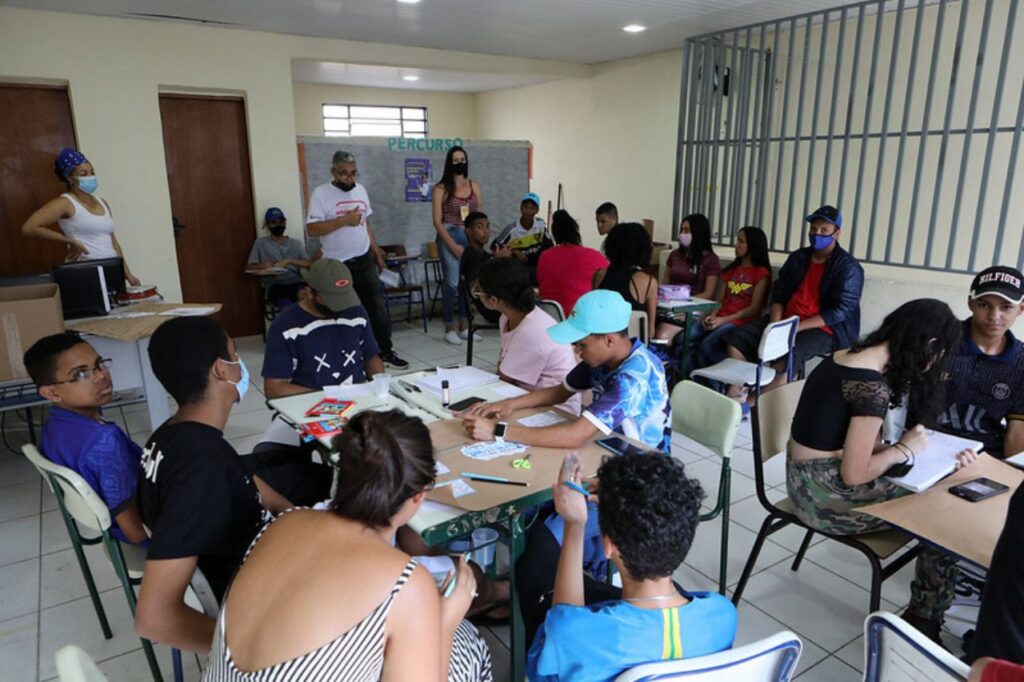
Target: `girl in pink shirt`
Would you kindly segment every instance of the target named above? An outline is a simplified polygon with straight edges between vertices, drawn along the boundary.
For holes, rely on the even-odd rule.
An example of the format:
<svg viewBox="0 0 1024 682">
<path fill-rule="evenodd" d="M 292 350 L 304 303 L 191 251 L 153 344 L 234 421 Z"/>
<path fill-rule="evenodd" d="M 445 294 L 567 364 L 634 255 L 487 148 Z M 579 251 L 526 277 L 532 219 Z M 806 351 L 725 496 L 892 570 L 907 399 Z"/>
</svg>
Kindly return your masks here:
<svg viewBox="0 0 1024 682">
<path fill-rule="evenodd" d="M 554 319 L 535 305 L 535 297 L 527 269 L 512 258 L 495 258 L 481 266 L 476 287 L 471 292 L 485 307 L 500 312 L 501 351 L 497 369 L 502 379 L 531 391 L 562 384 L 565 377 L 577 364 L 571 346 L 555 343 L 547 333 L 548 328 L 556 324 Z M 560 406 L 575 415 L 580 415 L 581 403 L 578 393 Z"/>
</svg>

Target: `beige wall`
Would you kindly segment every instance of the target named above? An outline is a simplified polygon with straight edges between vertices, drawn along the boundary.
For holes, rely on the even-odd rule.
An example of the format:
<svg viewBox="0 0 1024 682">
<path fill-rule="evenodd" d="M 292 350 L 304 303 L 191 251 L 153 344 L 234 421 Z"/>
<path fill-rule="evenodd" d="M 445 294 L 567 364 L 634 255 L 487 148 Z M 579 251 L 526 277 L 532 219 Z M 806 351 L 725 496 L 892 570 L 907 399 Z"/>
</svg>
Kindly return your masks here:
<svg viewBox="0 0 1024 682">
<path fill-rule="evenodd" d="M 78 144 L 96 165 L 101 178 L 101 193 L 112 205 L 120 241 L 134 270 L 146 281 L 156 283 L 169 301 L 181 297 L 172 233 L 169 195 L 157 95 L 165 90 L 242 95 L 246 103 L 256 213 L 275 204 L 291 216 L 302 215 L 295 137 L 297 130 L 291 73 L 291 59 L 307 59 L 456 70 L 470 63 L 474 69 L 505 73 L 536 73 L 557 77 L 586 75 L 590 66 L 350 41 L 319 39 L 208 27 L 0 7 L 0 81 L 68 83 Z M 290 229 L 297 232 L 300 221 L 293 221 Z"/>
<path fill-rule="evenodd" d="M 542 201 L 555 200 L 559 182 L 563 185 L 565 207 L 580 222 L 585 243 L 593 247 L 600 243 L 594 223 L 594 209 L 605 200 L 617 204 L 621 220 L 654 219 L 657 239 L 670 239 L 671 226 L 681 51 L 672 51 L 639 58 L 596 65 L 592 76 L 566 79 L 537 85 L 486 92 L 477 95 L 477 130 L 481 139 L 527 139 L 534 147 L 532 189 L 540 193 Z"/>
<path fill-rule="evenodd" d="M 359 104 L 427 107 L 429 137 L 438 137 L 472 139 L 476 138 L 476 109 L 475 96 L 470 94 L 414 90 L 342 86 L 295 82 L 293 88 L 296 131 L 298 135 L 323 135 L 322 104 Z"/>
</svg>

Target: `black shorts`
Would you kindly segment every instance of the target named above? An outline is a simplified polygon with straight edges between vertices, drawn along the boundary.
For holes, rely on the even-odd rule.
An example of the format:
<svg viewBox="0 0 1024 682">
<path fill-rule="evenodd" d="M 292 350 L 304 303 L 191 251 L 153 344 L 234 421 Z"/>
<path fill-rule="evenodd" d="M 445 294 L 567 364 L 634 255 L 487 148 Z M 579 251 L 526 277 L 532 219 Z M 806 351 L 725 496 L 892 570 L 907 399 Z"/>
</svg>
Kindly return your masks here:
<svg viewBox="0 0 1024 682">
<path fill-rule="evenodd" d="M 814 329 L 800 332 L 796 335 L 792 357 L 794 377 L 803 375 L 805 361 L 813 357 L 829 355 L 833 352 L 835 340 L 833 335 L 820 329 Z M 736 328 L 728 335 L 727 344 L 739 350 L 748 361 L 754 362 L 758 361 L 758 349 L 762 335 L 769 323 L 769 318 L 766 314 L 759 320 Z"/>
</svg>

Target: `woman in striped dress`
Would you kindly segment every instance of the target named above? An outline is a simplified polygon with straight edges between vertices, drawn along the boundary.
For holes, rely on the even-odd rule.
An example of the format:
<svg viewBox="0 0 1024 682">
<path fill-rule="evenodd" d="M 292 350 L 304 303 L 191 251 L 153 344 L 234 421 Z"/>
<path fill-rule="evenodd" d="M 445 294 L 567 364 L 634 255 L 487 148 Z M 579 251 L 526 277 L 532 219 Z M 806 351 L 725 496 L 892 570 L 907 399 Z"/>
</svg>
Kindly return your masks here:
<svg viewBox="0 0 1024 682">
<path fill-rule="evenodd" d="M 457 563 L 456 586 L 448 598 L 442 598 L 432 576 L 392 544 L 395 531 L 415 515 L 434 481 L 435 462 L 429 432 L 419 419 L 394 411 L 356 415 L 334 445 L 340 454 L 338 488 L 329 512 L 296 509 L 279 516 L 256 538 L 222 605 L 204 682 L 243 681 L 273 682 L 331 680 L 361 681 L 410 680 L 491 681 L 491 656 L 477 630 L 463 619 L 476 591 L 472 572 L 464 561 Z"/>
</svg>

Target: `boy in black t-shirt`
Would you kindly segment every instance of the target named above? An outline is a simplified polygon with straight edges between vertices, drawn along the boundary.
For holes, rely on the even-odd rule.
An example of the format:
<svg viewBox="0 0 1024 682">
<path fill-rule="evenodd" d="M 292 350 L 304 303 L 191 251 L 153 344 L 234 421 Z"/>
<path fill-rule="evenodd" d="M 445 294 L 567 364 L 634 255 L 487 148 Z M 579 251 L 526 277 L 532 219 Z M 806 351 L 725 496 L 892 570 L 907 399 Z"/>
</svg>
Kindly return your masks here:
<svg viewBox="0 0 1024 682">
<path fill-rule="evenodd" d="M 141 636 L 185 650 L 206 653 L 211 645 L 216 621 L 184 605 L 184 595 L 197 565 L 220 601 L 247 548 L 269 516 L 292 505 L 256 476 L 251 476 L 223 434 L 233 404 L 241 400 L 248 387 L 248 373 L 231 340 L 217 323 L 206 317 L 184 317 L 165 322 L 152 337 L 148 350 L 154 373 L 178 404 L 178 412 L 154 432 L 144 448 L 138 485 L 139 505 L 143 521 L 152 534 L 136 614 L 136 631 Z"/>
<path fill-rule="evenodd" d="M 460 269 L 461 277 L 465 279 L 469 292 L 476 309 L 476 313 L 483 317 L 488 323 L 497 324 L 500 314 L 496 311 L 487 308 L 481 304 L 477 296 L 473 293 L 476 288 L 476 283 L 481 266 L 492 258 L 491 254 L 486 251 L 485 247 L 490 238 L 490 223 L 487 215 L 481 212 L 472 212 L 465 218 L 465 228 L 467 239 L 467 246 L 464 250 L 460 260 Z M 494 253 L 494 257 L 507 257 L 511 254 L 507 247 L 497 247 Z"/>
</svg>

